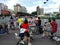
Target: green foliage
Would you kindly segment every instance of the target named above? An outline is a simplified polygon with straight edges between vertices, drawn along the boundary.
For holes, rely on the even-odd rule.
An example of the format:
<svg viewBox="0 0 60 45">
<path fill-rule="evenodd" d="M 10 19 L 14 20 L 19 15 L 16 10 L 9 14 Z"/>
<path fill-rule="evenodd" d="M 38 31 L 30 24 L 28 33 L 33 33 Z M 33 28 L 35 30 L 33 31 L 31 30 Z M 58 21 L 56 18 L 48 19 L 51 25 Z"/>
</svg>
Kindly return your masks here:
<svg viewBox="0 0 60 45">
<path fill-rule="evenodd" d="M 4 15 L 0 14 L 0 18 L 1 17 Z"/>
<path fill-rule="evenodd" d="M 56 14 L 59 15 L 60 15 L 60 13 Z"/>
<path fill-rule="evenodd" d="M 34 15 L 37 15 L 37 11 L 35 11 L 30 14 Z"/>
<path fill-rule="evenodd" d="M 16 16 L 30 16 L 32 15 L 28 13 L 18 12 L 17 11 Z"/>
<path fill-rule="evenodd" d="M 0 17 L 5 16 L 10 16 L 10 14 L 5 14 L 7 15 L 0 14 Z"/>
<path fill-rule="evenodd" d="M 41 19 L 60 19 L 60 17 L 41 17 Z"/>
</svg>

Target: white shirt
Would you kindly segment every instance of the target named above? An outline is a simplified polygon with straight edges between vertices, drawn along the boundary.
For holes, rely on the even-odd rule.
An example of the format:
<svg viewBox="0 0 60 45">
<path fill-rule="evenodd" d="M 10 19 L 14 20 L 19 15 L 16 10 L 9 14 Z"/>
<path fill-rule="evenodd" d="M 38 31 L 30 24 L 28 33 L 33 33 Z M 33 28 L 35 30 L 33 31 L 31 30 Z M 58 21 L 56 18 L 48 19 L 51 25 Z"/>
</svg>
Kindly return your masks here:
<svg viewBox="0 0 60 45">
<path fill-rule="evenodd" d="M 24 27 L 23 29 L 22 27 L 20 30 L 20 33 L 24 33 L 25 31 Z"/>
</svg>

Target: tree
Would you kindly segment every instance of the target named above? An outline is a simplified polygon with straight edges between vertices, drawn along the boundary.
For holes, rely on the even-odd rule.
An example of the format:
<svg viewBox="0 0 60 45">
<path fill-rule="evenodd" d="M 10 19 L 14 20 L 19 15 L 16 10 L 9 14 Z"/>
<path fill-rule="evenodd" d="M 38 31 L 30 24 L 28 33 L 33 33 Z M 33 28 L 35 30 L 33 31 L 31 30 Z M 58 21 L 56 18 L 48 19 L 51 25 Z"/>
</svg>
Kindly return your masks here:
<svg viewBox="0 0 60 45">
<path fill-rule="evenodd" d="M 60 13 L 57 13 L 56 17 L 59 18 L 60 18 Z"/>
<path fill-rule="evenodd" d="M 32 14 L 22 12 L 18 12 L 17 11 L 16 16 L 30 16 Z"/>
<path fill-rule="evenodd" d="M 30 14 L 34 15 L 37 15 L 37 11 L 35 11 Z"/>
</svg>

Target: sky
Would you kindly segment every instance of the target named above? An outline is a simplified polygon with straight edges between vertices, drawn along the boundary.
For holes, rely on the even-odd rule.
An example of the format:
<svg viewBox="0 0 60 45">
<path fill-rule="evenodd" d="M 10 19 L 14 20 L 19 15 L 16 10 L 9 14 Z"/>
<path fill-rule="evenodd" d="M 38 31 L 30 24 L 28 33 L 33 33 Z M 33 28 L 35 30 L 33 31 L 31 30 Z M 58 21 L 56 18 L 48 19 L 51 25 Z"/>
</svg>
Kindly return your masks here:
<svg viewBox="0 0 60 45">
<path fill-rule="evenodd" d="M 47 13 L 54 12 L 58 12 L 59 10 L 60 0 L 47 0 L 49 1 L 43 0 L 0 0 L 0 3 L 3 3 L 7 5 L 9 9 L 13 9 L 14 7 L 14 5 L 19 4 L 22 6 L 25 6 L 27 10 L 28 13 L 30 13 L 34 11 L 36 11 L 36 7 L 39 6 L 40 8 L 44 8 L 44 12 Z M 43 3 L 46 2 L 46 4 Z"/>
</svg>

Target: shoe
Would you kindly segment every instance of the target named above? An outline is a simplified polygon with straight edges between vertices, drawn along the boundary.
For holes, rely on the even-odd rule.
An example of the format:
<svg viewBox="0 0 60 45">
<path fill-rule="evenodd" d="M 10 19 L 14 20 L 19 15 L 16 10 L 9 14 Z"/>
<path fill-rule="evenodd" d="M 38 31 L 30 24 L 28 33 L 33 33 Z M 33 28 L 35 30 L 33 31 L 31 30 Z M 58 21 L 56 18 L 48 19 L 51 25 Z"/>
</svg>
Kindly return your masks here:
<svg viewBox="0 0 60 45">
<path fill-rule="evenodd" d="M 19 43 L 24 44 L 24 42 L 22 41 Z"/>
<path fill-rule="evenodd" d="M 28 43 L 28 45 L 33 45 L 30 43 Z"/>
</svg>

